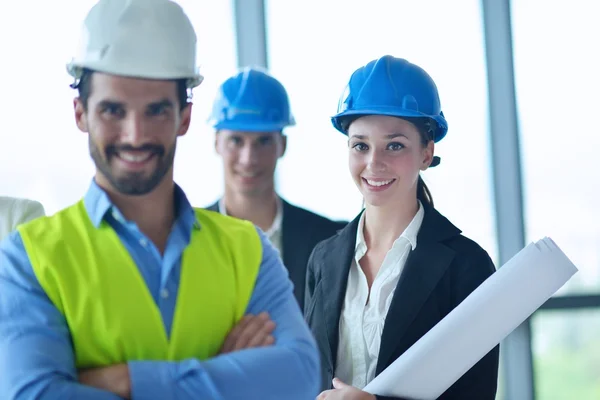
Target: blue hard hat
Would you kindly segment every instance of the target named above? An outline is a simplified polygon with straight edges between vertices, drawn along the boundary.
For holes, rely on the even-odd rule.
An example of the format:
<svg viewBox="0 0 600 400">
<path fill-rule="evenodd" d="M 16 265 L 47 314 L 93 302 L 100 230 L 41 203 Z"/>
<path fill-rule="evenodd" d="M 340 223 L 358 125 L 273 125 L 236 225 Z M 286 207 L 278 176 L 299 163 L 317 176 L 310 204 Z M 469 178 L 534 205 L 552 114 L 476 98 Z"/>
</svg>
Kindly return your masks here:
<svg viewBox="0 0 600 400">
<path fill-rule="evenodd" d="M 217 130 L 226 129 L 239 131 L 262 132 L 280 131 L 289 126 L 295 125 L 295 121 L 291 112 L 289 98 L 283 85 L 276 79 L 264 70 L 254 67 L 247 67 L 225 81 L 220 87 L 214 103 L 209 123 Z"/>
<path fill-rule="evenodd" d="M 347 86 L 339 101 L 337 114 L 331 118 L 334 128 L 347 135 L 342 123 L 345 118 L 366 115 L 383 115 L 399 117 L 416 117 L 427 118 L 435 122 L 432 126 L 433 139 L 436 143 L 446 135 L 448 128 L 447 122 L 442 112 L 437 88 L 431 77 L 420 67 L 402 59 L 386 55 L 359 68 L 353 73 Z"/>
</svg>

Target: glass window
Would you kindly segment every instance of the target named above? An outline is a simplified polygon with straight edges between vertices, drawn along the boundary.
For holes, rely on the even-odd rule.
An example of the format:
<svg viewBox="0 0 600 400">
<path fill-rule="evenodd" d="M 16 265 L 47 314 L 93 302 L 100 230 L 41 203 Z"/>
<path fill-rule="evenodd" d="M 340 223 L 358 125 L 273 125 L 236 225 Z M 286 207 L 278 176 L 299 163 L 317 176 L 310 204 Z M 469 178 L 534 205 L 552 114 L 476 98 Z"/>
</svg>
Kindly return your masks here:
<svg viewBox="0 0 600 400">
<path fill-rule="evenodd" d="M 512 10 L 516 83 L 519 110 L 524 178 L 524 199 L 527 240 L 532 241 L 545 236 L 551 236 L 578 267 L 580 271 L 561 289 L 560 293 L 600 291 L 600 211 L 598 204 L 600 197 L 600 169 L 596 163 L 597 152 L 600 147 L 600 133 L 594 121 L 600 104 L 598 97 L 600 90 L 600 61 L 595 50 L 600 33 L 595 3 L 585 0 L 576 0 L 568 3 L 532 0 L 511 2 Z"/>
<path fill-rule="evenodd" d="M 575 311 L 542 311 L 535 314 L 532 320 L 535 392 L 537 400 L 561 400 L 566 399 L 589 400 L 596 400 L 600 398 L 600 334 L 600 309 Z"/>
<path fill-rule="evenodd" d="M 72 99 L 77 93 L 67 86 L 72 82 L 65 69 L 78 40 L 79 28 L 89 9 L 96 2 L 91 0 L 60 1 L 60 7 L 54 2 L 35 2 L 36 12 L 31 13 L 32 1 L 12 2 L 10 13 L 2 13 L 0 24 L 0 46 L 3 50 L 3 62 L 0 83 L 2 90 L 3 127 L 0 132 L 0 191 L 2 195 L 28 197 L 42 202 L 49 214 L 78 200 L 85 192 L 95 171 L 88 151 L 87 136 L 78 131 L 75 125 L 72 108 Z M 211 103 L 219 83 L 235 70 L 236 63 L 231 2 L 214 2 L 207 0 L 179 0 L 197 29 L 199 58 L 205 81 L 195 92 L 193 122 L 189 133 L 179 141 L 175 178 L 182 185 L 195 205 L 204 205 L 216 198 L 222 187 L 219 162 L 214 151 L 212 132 L 206 125 Z"/>
<path fill-rule="evenodd" d="M 352 71 L 371 60 L 387 54 L 405 58 L 427 70 L 437 83 L 445 114 L 449 121 L 449 135 L 437 145 L 436 152 L 442 159 L 441 165 L 426 172 L 424 178 L 432 191 L 437 208 L 469 236 L 478 242 L 495 258 L 496 249 L 488 149 L 487 88 L 480 4 L 477 0 L 450 2 L 431 0 L 424 1 L 372 0 L 366 8 L 363 3 L 338 0 L 321 1 L 312 0 L 299 3 L 266 1 L 270 70 L 287 87 L 298 125 L 288 130 L 288 150 L 279 167 L 279 192 L 289 200 L 333 218 L 351 219 L 359 212 L 362 200 L 348 173 L 346 138 L 331 126 L 329 117 L 335 113 L 339 98 Z"/>
<path fill-rule="evenodd" d="M 206 123 L 212 108 L 213 100 L 221 83 L 236 72 L 237 66 L 236 44 L 232 1 L 194 0 L 176 0 L 186 10 L 196 30 L 198 38 L 198 60 L 204 79 L 203 83 L 194 91 L 193 104 L 194 109 L 192 122 L 189 132 L 183 137 L 179 139 L 175 164 L 175 179 L 184 189 L 193 206 L 202 207 L 210 205 L 222 195 L 223 187 L 223 178 L 222 163 L 214 148 L 214 130 Z"/>
</svg>

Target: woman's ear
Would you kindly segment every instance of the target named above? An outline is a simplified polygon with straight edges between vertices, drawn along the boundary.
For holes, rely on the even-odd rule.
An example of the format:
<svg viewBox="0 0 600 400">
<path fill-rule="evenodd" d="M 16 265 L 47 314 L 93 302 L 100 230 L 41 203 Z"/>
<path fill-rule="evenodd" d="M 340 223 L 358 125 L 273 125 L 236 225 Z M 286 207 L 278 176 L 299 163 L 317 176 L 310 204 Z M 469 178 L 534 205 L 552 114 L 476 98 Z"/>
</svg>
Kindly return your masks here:
<svg viewBox="0 0 600 400">
<path fill-rule="evenodd" d="M 427 145 L 423 150 L 422 154 L 423 154 L 422 164 L 420 170 L 424 171 L 429 168 L 433 160 L 434 154 L 434 149 L 435 145 L 433 140 L 430 140 Z"/>
</svg>

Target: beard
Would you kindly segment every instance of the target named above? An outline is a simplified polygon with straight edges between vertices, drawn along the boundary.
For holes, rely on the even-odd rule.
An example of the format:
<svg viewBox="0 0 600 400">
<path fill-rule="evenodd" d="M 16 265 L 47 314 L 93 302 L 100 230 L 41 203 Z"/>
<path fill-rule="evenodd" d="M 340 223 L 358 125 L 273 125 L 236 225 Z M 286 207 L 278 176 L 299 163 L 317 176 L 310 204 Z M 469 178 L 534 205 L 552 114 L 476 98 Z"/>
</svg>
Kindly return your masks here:
<svg viewBox="0 0 600 400">
<path fill-rule="evenodd" d="M 173 166 L 176 147 L 176 140 L 168 150 L 164 146 L 151 144 L 144 145 L 137 148 L 129 145 L 109 145 L 105 147 L 103 152 L 93 141 L 90 135 L 89 142 L 89 150 L 96 167 L 107 179 L 114 188 L 120 193 L 124 195 L 129 195 L 138 196 L 147 194 L 154 190 L 162 181 L 165 176 Z M 129 172 L 123 173 L 115 170 L 112 160 L 116 157 L 120 151 L 132 151 L 132 150 L 152 152 L 152 157 L 157 157 L 157 164 L 154 170 L 149 174 L 142 172 Z"/>
</svg>

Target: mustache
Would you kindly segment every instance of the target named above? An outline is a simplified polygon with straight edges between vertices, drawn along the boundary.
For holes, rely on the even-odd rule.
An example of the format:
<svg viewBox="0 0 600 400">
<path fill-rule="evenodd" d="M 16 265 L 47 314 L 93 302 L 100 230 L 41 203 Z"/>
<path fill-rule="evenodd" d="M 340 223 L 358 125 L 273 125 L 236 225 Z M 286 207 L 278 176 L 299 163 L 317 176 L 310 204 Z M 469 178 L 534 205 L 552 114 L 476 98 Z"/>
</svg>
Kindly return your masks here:
<svg viewBox="0 0 600 400">
<path fill-rule="evenodd" d="M 126 151 L 137 152 L 135 151 L 144 152 L 150 152 L 159 156 L 164 155 L 166 151 L 164 147 L 160 145 L 152 144 L 147 144 L 137 147 L 129 145 L 109 145 L 105 147 L 105 152 L 107 157 L 111 157 L 122 151 Z"/>
</svg>

